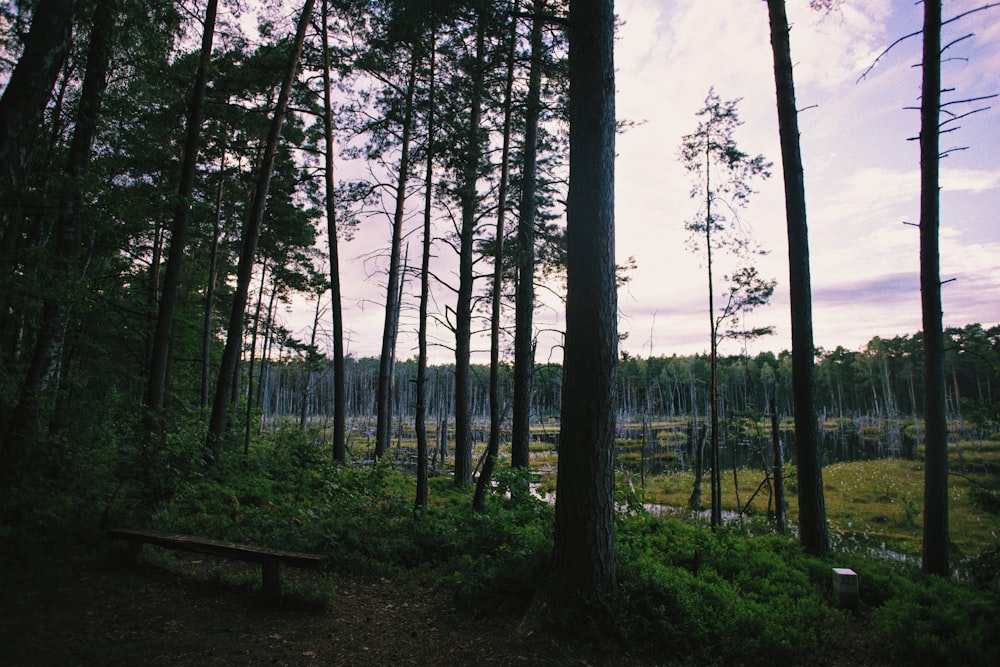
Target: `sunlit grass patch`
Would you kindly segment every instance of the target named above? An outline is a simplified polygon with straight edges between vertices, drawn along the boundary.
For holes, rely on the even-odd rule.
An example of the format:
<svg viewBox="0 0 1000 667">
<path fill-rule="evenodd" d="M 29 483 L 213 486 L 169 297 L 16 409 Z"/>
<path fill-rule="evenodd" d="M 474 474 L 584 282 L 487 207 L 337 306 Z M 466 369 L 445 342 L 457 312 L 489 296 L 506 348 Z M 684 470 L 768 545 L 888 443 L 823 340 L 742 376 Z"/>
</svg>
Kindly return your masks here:
<svg viewBox="0 0 1000 667">
<path fill-rule="evenodd" d="M 924 467 L 922 462 L 885 459 L 834 464 L 823 469 L 827 516 L 833 530 L 866 543 L 913 555 L 919 555 L 922 548 Z M 949 477 L 949 525 L 952 544 L 957 555 L 974 554 L 995 543 L 1000 530 L 1000 518 L 977 510 L 969 500 L 969 489 L 976 484 L 997 483 L 995 476 L 954 474 Z"/>
</svg>

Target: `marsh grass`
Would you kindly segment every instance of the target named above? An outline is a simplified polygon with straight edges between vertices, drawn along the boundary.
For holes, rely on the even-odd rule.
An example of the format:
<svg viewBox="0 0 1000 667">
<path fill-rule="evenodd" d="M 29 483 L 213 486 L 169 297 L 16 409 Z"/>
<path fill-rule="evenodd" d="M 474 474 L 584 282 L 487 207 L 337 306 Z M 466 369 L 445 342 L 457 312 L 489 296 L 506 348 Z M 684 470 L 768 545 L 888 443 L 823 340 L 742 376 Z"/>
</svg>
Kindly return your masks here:
<svg viewBox="0 0 1000 667">
<path fill-rule="evenodd" d="M 836 545 L 888 551 L 918 557 L 922 551 L 923 465 L 921 460 L 877 459 L 830 464 L 823 468 L 825 501 L 832 542 Z M 1000 528 L 1000 516 L 979 510 L 969 492 L 975 488 L 990 493 L 1000 492 L 1000 440 L 964 440 L 950 446 L 949 523 L 954 557 L 961 559 L 996 546 Z M 694 478 L 690 471 L 643 476 L 634 471 L 643 460 L 648 464 L 673 464 L 676 456 L 673 445 L 682 445 L 688 439 L 684 419 L 656 421 L 648 426 L 660 445 L 659 451 L 641 452 L 642 440 L 620 439 L 616 444 L 616 485 L 630 490 L 641 503 L 687 509 Z M 774 509 L 770 483 L 762 470 L 742 468 L 735 473 L 739 486 L 739 505 L 732 469 L 722 471 L 723 511 L 757 519 L 766 518 Z M 559 431 L 557 422 L 533 426 L 530 447 L 532 478 L 541 494 L 555 492 L 559 452 L 550 437 Z M 793 524 L 797 516 L 796 470 L 792 464 L 784 470 L 787 514 Z M 398 462 L 408 460 L 416 445 L 411 433 L 405 430 L 401 442 L 394 441 L 393 453 Z M 289 447 L 288 432 L 281 432 L 269 443 L 267 438 L 256 447 Z M 367 447 L 363 439 L 356 439 L 353 454 L 362 459 Z M 485 442 L 474 442 L 473 454 L 477 462 L 485 450 Z M 501 467 L 509 464 L 509 443 L 501 447 Z M 837 429 L 839 422 L 831 418 L 824 427 Z M 325 455 L 317 452 L 308 459 L 323 460 Z M 779 428 L 793 427 L 786 419 Z M 707 489 L 708 470 L 703 481 Z"/>
<path fill-rule="evenodd" d="M 834 530 L 847 538 L 885 547 L 904 554 L 917 555 L 921 553 L 924 467 L 921 461 L 877 460 L 835 464 L 824 469 L 824 484 L 828 518 Z M 979 553 L 996 545 L 1000 529 L 1000 516 L 981 511 L 969 496 L 973 488 L 998 489 L 1000 480 L 994 471 L 1000 460 L 1000 447 L 992 446 L 998 443 L 981 442 L 950 446 L 949 507 L 949 525 L 953 554 L 959 558 Z"/>
<path fill-rule="evenodd" d="M 823 472 L 827 518 L 836 542 L 888 550 L 911 556 L 919 556 L 922 548 L 922 527 L 924 467 L 921 461 L 878 459 L 874 460 L 837 463 L 824 467 Z M 950 454 L 949 501 L 949 519 L 953 553 L 959 558 L 977 554 L 996 545 L 1000 529 L 1000 516 L 979 510 L 969 496 L 972 489 L 1000 490 L 1000 442 L 978 441 L 952 445 Z M 690 471 L 646 478 L 645 487 L 639 489 L 643 502 L 686 509 L 694 481 Z M 763 471 L 743 469 L 738 471 L 741 503 L 745 505 L 764 478 Z M 787 466 L 785 470 L 787 514 L 794 521 L 797 514 L 795 467 Z M 738 511 L 731 469 L 723 474 L 723 510 L 731 512 Z M 765 486 L 750 506 L 752 516 L 764 516 L 768 510 L 769 491 Z M 618 471 L 619 484 L 639 485 L 639 476 Z"/>
</svg>

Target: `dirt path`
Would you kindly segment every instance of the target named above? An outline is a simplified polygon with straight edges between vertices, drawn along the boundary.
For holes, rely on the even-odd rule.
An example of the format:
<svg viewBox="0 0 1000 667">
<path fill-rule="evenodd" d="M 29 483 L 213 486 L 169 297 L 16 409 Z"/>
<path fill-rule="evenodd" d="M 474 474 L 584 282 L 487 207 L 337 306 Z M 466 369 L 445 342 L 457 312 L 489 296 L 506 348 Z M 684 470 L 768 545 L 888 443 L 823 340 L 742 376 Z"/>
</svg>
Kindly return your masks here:
<svg viewBox="0 0 1000 667">
<path fill-rule="evenodd" d="M 264 604 L 254 592 L 210 581 L 208 571 L 218 565 L 192 555 L 187 571 L 180 573 L 145 563 L 133 566 L 74 557 L 65 563 L 46 563 L 15 567 L 6 580 L 0 605 L 0 665 L 383 665 L 640 664 L 630 655 L 572 644 L 550 636 L 518 634 L 514 617 L 471 618 L 458 613 L 441 594 L 384 580 L 336 579 L 331 609 L 311 610 L 296 602 L 273 606 Z"/>
<path fill-rule="evenodd" d="M 455 609 L 446 597 L 434 591 L 392 581 L 334 577 L 333 603 L 326 609 L 312 611 L 299 602 L 265 605 L 254 592 L 211 580 L 221 564 L 191 554 L 180 571 L 145 563 L 131 565 L 75 556 L 61 562 L 39 562 L 7 568 L 0 603 L 0 664 L 6 667 L 92 665 L 636 665 L 670 664 L 682 656 L 656 657 L 633 654 L 618 647 L 583 643 L 541 633 L 522 634 L 516 629 L 520 618 L 509 614 L 476 619 Z M 871 660 L 872 638 L 848 641 L 836 654 L 818 657 L 814 665 L 879 665 Z M 298 575 L 292 571 L 287 576 L 317 577 L 312 573 Z"/>
</svg>

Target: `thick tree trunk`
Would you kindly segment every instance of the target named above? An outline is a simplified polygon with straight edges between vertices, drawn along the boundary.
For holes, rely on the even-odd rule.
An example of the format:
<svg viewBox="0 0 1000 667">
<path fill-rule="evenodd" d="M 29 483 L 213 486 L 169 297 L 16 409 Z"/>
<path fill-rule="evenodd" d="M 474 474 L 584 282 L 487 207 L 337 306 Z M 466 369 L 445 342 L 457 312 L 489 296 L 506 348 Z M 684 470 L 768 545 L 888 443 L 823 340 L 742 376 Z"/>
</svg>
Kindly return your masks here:
<svg viewBox="0 0 1000 667">
<path fill-rule="evenodd" d="M 214 37 L 218 0 L 209 0 L 207 5 L 198 66 L 188 111 L 187 124 L 177 203 L 175 207 L 166 267 L 152 347 L 145 405 L 153 412 L 153 423 L 158 429 L 160 425 L 159 412 L 163 407 L 166 388 L 173 321 L 178 299 L 181 269 L 186 248 L 187 231 L 191 196 L 194 188 L 203 119 L 209 67 Z"/>
<path fill-rule="evenodd" d="M 923 566 L 924 572 L 945 577 L 949 575 L 948 472 L 946 398 L 945 385 L 939 238 L 940 217 L 939 166 L 940 144 L 939 135 L 941 76 L 941 0 L 924 0 L 924 12 L 920 148 L 921 182 L 920 244 L 921 289 L 925 364 L 925 474 L 924 497 Z"/>
<path fill-rule="evenodd" d="M 828 539 L 816 410 L 813 329 L 812 324 L 810 269 L 804 183 L 790 49 L 789 33 L 784 0 L 768 0 L 784 184 L 788 243 L 792 349 L 792 377 L 796 442 L 800 541 L 807 552 L 822 556 L 828 549 Z"/>
<path fill-rule="evenodd" d="M 214 464 L 219 461 L 228 414 L 230 389 L 233 385 L 233 373 L 236 368 L 242 345 L 243 323 L 254 262 L 265 210 L 267 196 L 278 146 L 287 111 L 291 88 L 297 73 L 306 31 L 310 21 L 315 0 L 305 0 L 299 19 L 295 37 L 289 56 L 288 65 L 282 83 L 260 165 L 250 215 L 244 227 L 241 252 L 237 272 L 237 286 L 234 294 L 225 347 L 223 353 L 206 442 L 210 462 Z"/>
<path fill-rule="evenodd" d="M 615 435 L 615 396 L 617 364 L 617 303 L 614 247 L 614 220 L 615 92 L 613 51 L 615 18 L 612 0 L 570 0 L 569 64 L 570 166 L 567 214 L 567 289 L 563 397 L 559 453 L 552 585 L 555 599 L 563 604 L 588 596 L 610 592 L 615 584 L 613 447 Z"/>
<path fill-rule="evenodd" d="M 471 419 L 471 330 L 473 282 L 473 257 L 479 194 L 477 190 L 478 176 L 482 159 L 483 144 L 481 130 L 482 104 L 486 59 L 485 45 L 486 9 L 479 6 L 475 58 L 472 75 L 472 90 L 465 160 L 461 175 L 461 216 L 459 274 L 459 284 L 456 307 L 455 346 L 455 455 L 454 481 L 457 486 L 471 483 L 473 474 Z"/>
<path fill-rule="evenodd" d="M 331 305 L 334 383 L 334 401 L 333 457 L 338 463 L 346 463 L 346 373 L 345 369 L 342 303 L 336 211 L 334 171 L 335 163 L 334 157 L 335 145 L 333 132 L 331 62 L 328 31 L 329 9 L 329 0 L 323 0 L 322 11 L 322 24 L 324 103 L 323 117 L 325 144 L 324 168 L 326 196 L 326 207 L 331 295 Z"/>
<path fill-rule="evenodd" d="M 530 418 L 534 363 L 533 313 L 535 302 L 534 283 L 535 253 L 535 202 L 537 182 L 537 147 L 540 110 L 542 39 L 544 0 L 534 0 L 531 36 L 531 60 L 525 113 L 524 152 L 522 159 L 522 187 L 517 234 L 517 257 L 518 263 L 515 312 L 514 377 L 512 416 L 512 466 L 527 471 L 530 461 Z"/>
</svg>

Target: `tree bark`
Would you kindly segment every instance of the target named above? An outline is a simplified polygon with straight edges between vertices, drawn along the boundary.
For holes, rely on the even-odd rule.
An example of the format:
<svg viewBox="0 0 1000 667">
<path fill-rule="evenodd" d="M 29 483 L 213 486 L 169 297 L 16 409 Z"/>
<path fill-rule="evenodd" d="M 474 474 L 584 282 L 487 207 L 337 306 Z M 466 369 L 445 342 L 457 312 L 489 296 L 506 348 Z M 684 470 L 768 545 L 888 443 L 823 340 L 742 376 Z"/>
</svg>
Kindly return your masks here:
<svg viewBox="0 0 1000 667">
<path fill-rule="evenodd" d="M 502 294 L 505 220 L 509 177 L 513 87 L 516 61 L 517 21 L 519 2 L 515 1 L 512 15 L 505 90 L 503 137 L 501 155 L 501 177 L 498 185 L 497 218 L 495 237 L 493 276 L 491 299 L 491 351 L 489 390 L 490 429 L 486 457 L 477 482 L 473 503 L 474 511 L 484 512 L 486 491 L 491 481 L 498 457 L 502 416 L 499 375 L 500 322 L 502 309 Z"/>
<path fill-rule="evenodd" d="M 414 99 L 418 61 L 416 53 L 411 49 L 409 71 L 405 92 L 405 108 L 402 122 L 401 153 L 398 169 L 395 204 L 392 227 L 383 331 L 378 380 L 376 438 L 374 457 L 378 460 L 389 448 L 391 437 L 391 394 L 396 343 L 400 310 L 401 286 L 400 260 L 407 184 L 410 170 L 409 157 L 412 132 Z"/>
<path fill-rule="evenodd" d="M 581 597 L 609 593 L 615 585 L 613 446 L 615 435 L 615 390 L 617 382 L 617 302 L 614 247 L 614 225 L 615 87 L 613 53 L 615 14 L 612 0 L 570 0 L 569 64 L 570 166 L 567 212 L 567 288 L 563 396 L 559 453 L 553 567 L 553 597 L 564 605 Z"/>
<path fill-rule="evenodd" d="M 81 257 L 80 213 L 81 201 L 80 185 L 89 166 L 107 79 L 107 75 L 113 48 L 113 37 L 117 13 L 117 0 L 104 0 L 95 7 L 83 83 L 65 169 L 65 177 L 60 194 L 54 232 L 55 242 L 48 280 L 52 290 L 43 300 L 42 317 L 32 357 L 11 422 L 0 461 L 6 464 L 15 464 L 27 457 L 36 438 L 40 418 L 42 394 L 56 356 L 60 354 L 79 282 L 86 263 Z"/>
<path fill-rule="evenodd" d="M 688 503 L 689 508 L 695 511 L 700 511 L 702 506 L 702 494 L 704 463 L 704 443 L 707 432 L 707 427 L 704 422 L 697 431 L 693 425 L 691 431 L 694 443 L 694 454 L 695 458 L 694 469 L 694 481 L 692 491 Z"/>
<path fill-rule="evenodd" d="M 924 494 L 923 572 L 944 577 L 949 575 L 948 472 L 946 394 L 945 385 L 939 238 L 940 214 L 939 168 L 940 146 L 939 134 L 941 83 L 941 0 L 924 0 L 924 11 L 920 147 L 921 185 L 920 230 L 920 260 L 925 382 L 925 468 Z"/>
<path fill-rule="evenodd" d="M 229 393 L 233 383 L 233 373 L 238 361 L 242 345 L 243 323 L 257 245 L 259 240 L 274 163 L 287 111 L 291 88 L 297 73 L 306 31 L 310 21 L 315 0 L 305 0 L 299 19 L 285 74 L 283 79 L 258 173 L 250 214 L 244 227 L 241 252 L 237 272 L 237 286 L 233 296 L 233 301 L 228 328 L 206 441 L 210 464 L 216 464 L 220 459 L 229 406 Z"/>
<path fill-rule="evenodd" d="M 515 313 L 514 380 L 512 415 L 512 466 L 527 471 L 530 461 L 530 416 L 534 366 L 534 334 L 533 330 L 535 249 L 535 202 L 537 182 L 537 157 L 538 127 L 540 114 L 541 70 L 544 0 L 534 0 L 531 34 L 531 56 L 525 114 L 524 151 L 522 158 L 522 187 L 517 234 L 517 277 Z"/>
<path fill-rule="evenodd" d="M 310 399 L 314 363 L 312 358 L 313 352 L 316 348 L 316 339 L 319 326 L 321 311 L 321 295 L 317 293 L 316 304 L 313 319 L 310 330 L 310 335 L 309 348 L 307 352 L 306 360 L 302 385 L 299 426 L 301 430 L 306 430 L 308 421 L 309 412 L 308 407 Z"/>
<path fill-rule="evenodd" d="M 709 408 L 710 430 L 709 434 L 710 486 L 710 525 L 713 531 L 721 525 L 721 486 L 719 401 L 718 382 L 718 322 L 714 307 L 714 287 L 712 247 L 712 237 L 711 233 L 713 225 L 712 211 L 711 170 L 711 141 L 706 141 L 705 151 L 706 155 L 706 210 L 705 233 L 707 259 L 708 297 L 710 320 L 710 404 Z"/>
<path fill-rule="evenodd" d="M 418 328 L 418 356 L 416 386 L 415 431 L 417 442 L 417 461 L 415 511 L 426 510 L 428 503 L 428 440 L 426 423 L 427 403 L 427 343 L 430 261 L 432 238 L 432 218 L 434 171 L 434 143 L 436 131 L 435 105 L 436 101 L 435 75 L 436 55 L 436 33 L 432 30 L 431 36 L 429 78 L 427 130 L 427 153 L 424 186 L 423 238 L 422 242 Z"/>
<path fill-rule="evenodd" d="M 175 208 L 163 285 L 151 353 L 146 400 L 146 405 L 151 411 L 156 431 L 161 427 L 160 412 L 163 407 L 166 388 L 173 321 L 177 305 L 181 271 L 186 245 L 190 200 L 194 186 L 204 113 L 208 74 L 214 37 L 218 0 L 209 0 L 207 5 L 198 65 L 188 111 L 186 134 L 179 184 L 177 204 Z"/>
<path fill-rule="evenodd" d="M 340 463 L 346 463 L 346 374 L 345 367 L 342 304 L 336 212 L 334 171 L 335 165 L 334 155 L 335 145 L 333 132 L 331 66 L 328 26 L 329 10 L 329 0 L 323 0 L 322 11 L 323 74 L 324 96 L 323 124 L 325 141 L 324 170 L 326 194 L 326 209 L 329 255 L 334 380 L 334 400 L 333 458 Z"/>
<path fill-rule="evenodd" d="M 775 523 L 777 529 L 781 534 L 786 532 L 786 508 L 784 490 L 783 472 L 784 460 L 779 428 L 780 423 L 775 399 L 772 397 L 769 402 L 769 410 L 771 414 L 771 430 L 773 463 L 772 467 L 773 477 Z"/>
<path fill-rule="evenodd" d="M 224 143 L 220 160 L 219 181 L 216 197 L 212 237 L 209 256 L 209 267 L 203 316 L 202 333 L 202 357 L 200 406 L 203 410 L 208 407 L 209 395 L 209 380 L 211 363 L 211 346 L 214 332 L 213 319 L 219 259 L 219 254 L 222 232 L 222 209 L 225 178 L 226 150 L 226 143 Z M 227 126 L 223 131 L 227 141 L 229 131 Z"/>
<path fill-rule="evenodd" d="M 782 158 L 788 243 L 792 349 L 792 379 L 797 460 L 797 474 L 799 501 L 799 528 L 800 542 L 808 553 L 823 555 L 828 551 L 828 538 L 819 445 L 819 435 L 816 412 L 814 354 L 809 253 L 804 182 L 790 48 L 789 31 L 784 0 L 768 0 L 768 5 Z"/>
<path fill-rule="evenodd" d="M 473 282 L 473 257 L 476 228 L 476 216 L 479 200 L 477 186 L 483 151 L 481 131 L 482 104 L 486 59 L 485 45 L 486 9 L 482 6 L 477 6 L 476 53 L 472 74 L 469 124 L 466 140 L 466 152 L 460 185 L 461 213 L 459 272 L 459 284 L 456 307 L 455 384 L 455 412 L 454 483 L 459 486 L 471 484 L 473 471 L 471 421 L 471 330 Z"/>
<path fill-rule="evenodd" d="M 251 433 L 251 422 L 253 406 L 261 401 L 255 391 L 255 387 L 259 386 L 255 379 L 255 373 L 257 357 L 257 341 L 260 330 L 263 299 L 266 287 L 267 273 L 267 261 L 262 264 L 259 290 L 253 317 L 250 339 L 247 379 L 246 408 L 244 419 L 244 427 L 243 450 L 244 462 L 248 462 Z M 263 347 L 266 349 L 267 345 L 265 335 L 265 343 Z M 272 294 L 277 289 L 275 285 Z"/>
</svg>

